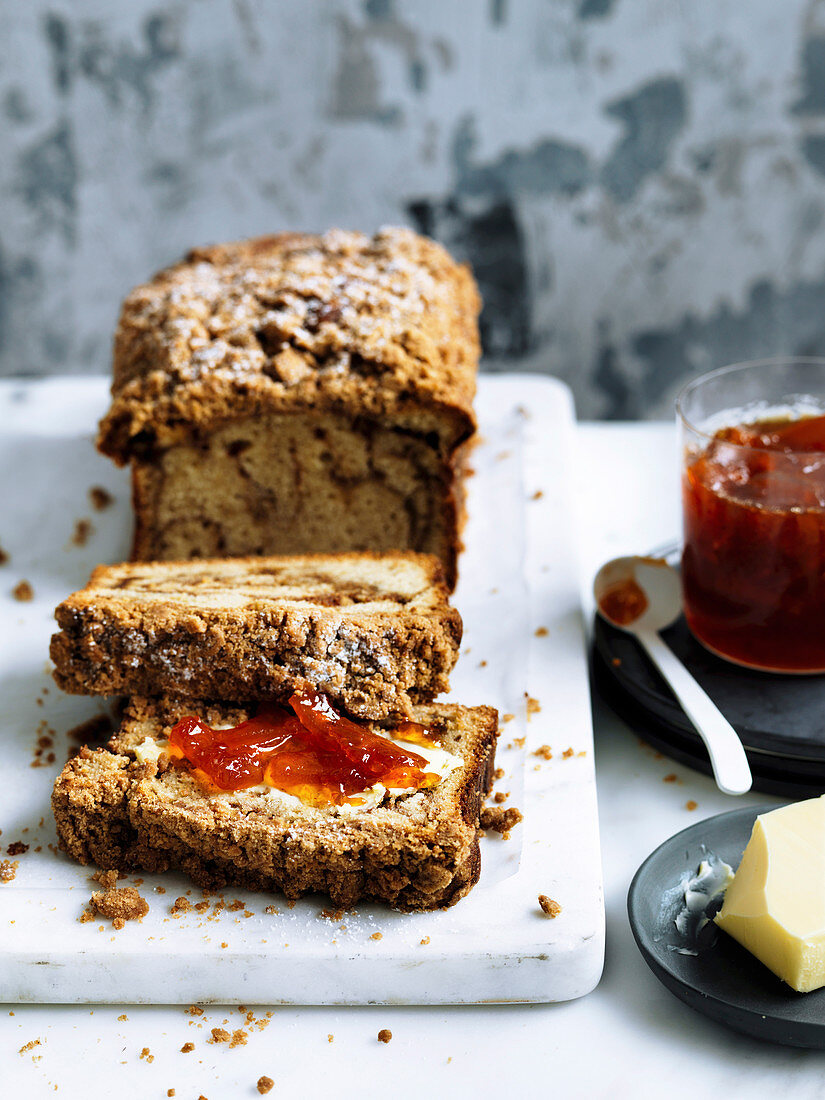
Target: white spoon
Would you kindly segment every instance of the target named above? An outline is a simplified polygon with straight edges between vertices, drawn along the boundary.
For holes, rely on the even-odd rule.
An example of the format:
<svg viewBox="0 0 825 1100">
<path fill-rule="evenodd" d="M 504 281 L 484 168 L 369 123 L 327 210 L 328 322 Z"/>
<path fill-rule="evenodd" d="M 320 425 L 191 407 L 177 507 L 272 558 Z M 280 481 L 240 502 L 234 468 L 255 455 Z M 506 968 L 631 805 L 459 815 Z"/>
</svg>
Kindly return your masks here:
<svg viewBox="0 0 825 1100">
<path fill-rule="evenodd" d="M 735 730 L 686 668 L 661 639 L 658 632 L 672 624 L 682 612 L 681 587 L 677 573 L 662 559 L 629 556 L 611 560 L 600 569 L 594 580 L 594 595 L 599 613 L 613 625 L 634 635 L 644 648 L 671 688 L 706 746 L 718 788 L 724 793 L 734 795 L 745 794 L 752 786 L 752 777 L 743 746 Z M 625 592 L 632 598 L 625 602 L 623 615 L 621 598 L 616 606 L 616 596 Z M 646 607 L 638 593 L 639 588 L 647 602 Z M 637 600 L 632 600 L 635 581 Z"/>
</svg>

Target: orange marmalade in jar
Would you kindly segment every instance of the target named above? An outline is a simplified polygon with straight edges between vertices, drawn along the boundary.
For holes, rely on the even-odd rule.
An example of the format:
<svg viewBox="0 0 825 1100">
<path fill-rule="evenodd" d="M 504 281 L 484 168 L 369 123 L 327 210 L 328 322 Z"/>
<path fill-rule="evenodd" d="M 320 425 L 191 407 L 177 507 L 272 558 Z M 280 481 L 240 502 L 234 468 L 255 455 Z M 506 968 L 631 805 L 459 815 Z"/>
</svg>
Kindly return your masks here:
<svg viewBox="0 0 825 1100">
<path fill-rule="evenodd" d="M 752 668 L 776 672 L 805 673 L 825 672 L 825 413 L 794 414 L 787 411 L 718 428 L 710 434 L 696 433 L 685 448 L 682 478 L 684 537 L 682 576 L 685 615 L 692 633 L 703 645 L 724 658 Z"/>
</svg>

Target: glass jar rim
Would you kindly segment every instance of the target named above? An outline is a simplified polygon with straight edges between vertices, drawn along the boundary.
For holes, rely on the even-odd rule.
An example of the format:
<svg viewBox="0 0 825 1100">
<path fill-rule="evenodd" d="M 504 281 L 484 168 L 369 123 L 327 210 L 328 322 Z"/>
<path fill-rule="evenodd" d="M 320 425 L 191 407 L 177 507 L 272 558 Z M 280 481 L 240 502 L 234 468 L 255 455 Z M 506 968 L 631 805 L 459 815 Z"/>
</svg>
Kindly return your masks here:
<svg viewBox="0 0 825 1100">
<path fill-rule="evenodd" d="M 706 372 L 691 379 L 678 391 L 674 403 L 677 416 L 687 429 L 711 443 L 714 439 L 713 434 L 697 426 L 689 419 L 684 410 L 684 404 L 687 398 L 703 384 L 726 375 L 758 367 L 801 365 L 817 366 L 825 369 L 825 357 L 785 355 L 737 362 Z M 823 457 L 823 451 L 793 452 L 793 457 L 801 457 L 807 455 Z M 745 451 L 755 450 L 746 444 L 729 442 L 725 445 Z M 822 401 L 825 403 L 825 394 Z"/>
</svg>

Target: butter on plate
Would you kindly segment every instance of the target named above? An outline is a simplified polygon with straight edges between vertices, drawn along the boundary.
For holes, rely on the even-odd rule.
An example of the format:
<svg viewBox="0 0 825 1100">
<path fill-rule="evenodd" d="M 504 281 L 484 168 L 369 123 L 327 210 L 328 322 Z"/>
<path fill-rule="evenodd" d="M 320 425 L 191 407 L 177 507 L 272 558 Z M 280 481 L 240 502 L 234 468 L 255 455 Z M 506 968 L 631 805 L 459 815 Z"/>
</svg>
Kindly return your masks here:
<svg viewBox="0 0 825 1100">
<path fill-rule="evenodd" d="M 715 919 L 716 923 L 791 987 L 800 992 L 809 992 L 825 985 L 825 796 L 780 808 L 757 817 L 751 836 L 733 880 L 726 892 L 723 907 Z"/>
</svg>

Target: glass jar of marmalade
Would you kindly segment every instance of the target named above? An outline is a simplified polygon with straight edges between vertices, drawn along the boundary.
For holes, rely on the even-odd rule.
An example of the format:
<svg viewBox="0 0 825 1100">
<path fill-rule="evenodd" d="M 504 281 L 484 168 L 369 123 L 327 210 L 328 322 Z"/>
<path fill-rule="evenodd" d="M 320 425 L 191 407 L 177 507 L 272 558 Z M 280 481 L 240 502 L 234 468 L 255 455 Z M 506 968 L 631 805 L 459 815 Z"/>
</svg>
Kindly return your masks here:
<svg viewBox="0 0 825 1100">
<path fill-rule="evenodd" d="M 682 481 L 684 532 L 682 576 L 685 615 L 693 635 L 715 654 L 750 668 L 783 673 L 825 673 L 825 359 L 781 359 L 734 365 L 703 376 L 686 385 L 677 401 L 682 437 Z"/>
</svg>

